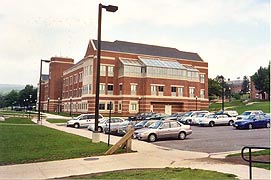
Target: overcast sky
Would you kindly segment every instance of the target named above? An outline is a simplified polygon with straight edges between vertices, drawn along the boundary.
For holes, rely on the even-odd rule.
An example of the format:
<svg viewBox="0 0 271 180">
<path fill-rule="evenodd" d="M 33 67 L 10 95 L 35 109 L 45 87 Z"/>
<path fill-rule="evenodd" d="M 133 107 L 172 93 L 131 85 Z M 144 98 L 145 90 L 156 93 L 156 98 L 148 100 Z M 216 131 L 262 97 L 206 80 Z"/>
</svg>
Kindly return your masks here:
<svg viewBox="0 0 271 180">
<path fill-rule="evenodd" d="M 109 41 L 119 40 L 171 47 L 177 48 L 182 51 L 195 52 L 199 54 L 203 60 L 209 63 L 209 77 L 213 78 L 220 74 L 227 78 L 236 79 L 245 75 L 249 76 L 254 74 L 260 66 L 267 67 L 270 59 L 270 5 L 269 0 L 146 0 L 120 0 L 116 1 L 74 0 L 0 0 L 0 76 L 0 84 L 31 84 L 36 86 L 39 78 L 40 59 L 49 59 L 54 56 L 75 58 L 75 63 L 82 59 L 85 53 L 89 39 L 97 39 L 97 23 L 98 5 L 100 1 L 105 5 L 117 5 L 120 9 L 114 13 L 103 11 L 102 28 L 102 40 Z M 48 66 L 45 65 L 43 72 L 48 72 Z"/>
</svg>

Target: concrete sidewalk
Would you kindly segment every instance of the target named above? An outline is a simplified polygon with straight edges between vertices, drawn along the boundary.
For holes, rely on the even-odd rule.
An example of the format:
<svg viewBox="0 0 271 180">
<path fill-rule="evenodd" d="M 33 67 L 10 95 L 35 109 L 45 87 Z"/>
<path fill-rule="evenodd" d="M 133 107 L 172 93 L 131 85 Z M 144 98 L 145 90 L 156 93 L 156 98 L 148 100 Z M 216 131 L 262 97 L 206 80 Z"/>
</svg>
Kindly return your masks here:
<svg viewBox="0 0 271 180">
<path fill-rule="evenodd" d="M 208 153 L 185 151 L 161 147 L 143 141 L 133 140 L 132 149 L 138 151 L 135 153 L 121 154 L 106 156 L 101 156 L 84 158 L 80 158 L 65 160 L 34 163 L 16 165 L 0 166 L 0 179 L 44 179 L 86 174 L 109 171 L 138 168 L 153 168 L 176 167 L 185 167 L 216 171 L 225 173 L 229 173 L 237 175 L 239 179 L 248 179 L 248 166 L 232 164 L 222 163 L 215 161 L 203 161 L 202 158 L 210 157 Z M 43 125 L 55 129 L 89 138 L 91 139 L 92 136 L 92 132 L 79 129 L 65 127 L 43 121 Z M 253 179 L 270 179 L 270 171 L 258 168 L 253 168 Z M 117 142 L 121 137 L 111 136 L 111 143 L 113 144 Z M 107 135 L 101 133 L 101 141 L 108 143 L 107 142 Z"/>
</svg>

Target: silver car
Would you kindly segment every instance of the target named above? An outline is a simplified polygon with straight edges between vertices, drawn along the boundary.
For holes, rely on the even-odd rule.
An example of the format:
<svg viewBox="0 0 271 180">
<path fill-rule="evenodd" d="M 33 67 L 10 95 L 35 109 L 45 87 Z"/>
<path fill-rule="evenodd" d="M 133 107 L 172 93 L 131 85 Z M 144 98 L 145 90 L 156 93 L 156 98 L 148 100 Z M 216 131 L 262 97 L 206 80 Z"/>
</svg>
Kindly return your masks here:
<svg viewBox="0 0 271 180">
<path fill-rule="evenodd" d="M 98 130 L 99 132 L 103 132 L 106 127 L 109 126 L 109 118 L 107 118 L 103 120 L 99 123 L 98 124 Z M 123 118 L 113 117 L 112 119 L 111 117 L 110 125 L 114 126 L 121 125 L 125 120 Z M 88 126 L 88 130 L 93 131 L 94 131 L 95 127 L 95 124 L 91 124 Z"/>
<path fill-rule="evenodd" d="M 182 123 L 172 120 L 165 120 L 163 121 L 159 120 L 161 121 L 156 121 L 156 122 L 152 124 L 147 128 L 140 129 L 135 131 L 134 134 L 134 138 L 136 138 L 140 140 L 146 140 L 152 142 L 156 141 L 157 139 L 164 138 L 177 138 L 183 140 L 187 137 L 186 136 L 191 134 L 192 132 L 191 126 L 189 125 L 183 125 Z"/>
</svg>

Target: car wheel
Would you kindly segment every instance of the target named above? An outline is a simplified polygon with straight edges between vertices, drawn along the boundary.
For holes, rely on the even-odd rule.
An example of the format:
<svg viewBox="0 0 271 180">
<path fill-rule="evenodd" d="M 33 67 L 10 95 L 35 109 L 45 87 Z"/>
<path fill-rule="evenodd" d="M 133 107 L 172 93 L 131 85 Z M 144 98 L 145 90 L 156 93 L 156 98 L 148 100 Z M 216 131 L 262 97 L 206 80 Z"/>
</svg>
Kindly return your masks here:
<svg viewBox="0 0 271 180">
<path fill-rule="evenodd" d="M 184 140 L 186 137 L 186 133 L 184 132 L 180 132 L 179 134 L 179 138 L 180 140 Z"/>
<path fill-rule="evenodd" d="M 155 134 L 150 134 L 148 137 L 149 142 L 155 142 L 157 138 Z"/>
<path fill-rule="evenodd" d="M 249 129 L 253 129 L 253 128 L 252 124 L 249 124 L 248 127 Z"/>
<path fill-rule="evenodd" d="M 212 127 L 213 127 L 215 123 L 212 121 L 210 123 L 209 121 L 209 126 Z"/>
<path fill-rule="evenodd" d="M 103 132 L 103 128 L 99 126 L 98 128 L 98 132 Z"/>
<path fill-rule="evenodd" d="M 74 128 L 79 128 L 80 126 L 77 122 L 75 125 L 74 123 Z"/>
<path fill-rule="evenodd" d="M 233 119 L 232 121 L 231 119 L 228 124 L 230 126 L 232 126 L 234 123 Z"/>
<path fill-rule="evenodd" d="M 270 123 L 268 122 L 266 126 L 268 128 L 270 128 Z"/>
</svg>

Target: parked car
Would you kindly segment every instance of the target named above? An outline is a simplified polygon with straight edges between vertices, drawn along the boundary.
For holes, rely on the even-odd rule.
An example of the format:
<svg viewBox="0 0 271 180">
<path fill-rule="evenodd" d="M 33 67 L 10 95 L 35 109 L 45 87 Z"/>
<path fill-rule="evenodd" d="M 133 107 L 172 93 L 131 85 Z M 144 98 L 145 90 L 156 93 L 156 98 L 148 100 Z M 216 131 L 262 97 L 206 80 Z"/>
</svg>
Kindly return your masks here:
<svg viewBox="0 0 271 180">
<path fill-rule="evenodd" d="M 191 111 L 186 113 L 180 118 L 176 120 L 178 120 L 178 121 L 184 124 L 192 124 L 192 119 L 198 115 L 198 114 L 205 113 L 209 113 L 209 111 Z"/>
<path fill-rule="evenodd" d="M 259 110 L 249 110 L 251 111 L 246 111 L 241 114 L 242 115 L 237 116 L 238 121 L 239 119 L 243 119 L 249 117 L 251 115 L 263 114 L 263 111 Z"/>
<path fill-rule="evenodd" d="M 67 121 L 67 126 L 69 127 L 73 127 L 77 128 L 82 127 L 88 127 L 90 124 L 94 124 L 95 122 L 95 114 L 82 114 L 72 119 Z M 103 117 L 100 113 L 99 115 L 99 123 L 102 119 L 103 121 Z"/>
<path fill-rule="evenodd" d="M 186 113 L 183 112 L 178 112 L 171 115 L 171 116 L 166 119 L 175 120 L 179 119 Z"/>
<path fill-rule="evenodd" d="M 158 114 L 152 114 L 154 115 L 145 118 L 145 120 L 161 120 L 163 118 L 169 117 L 169 115 L 160 113 L 156 113 Z"/>
<path fill-rule="evenodd" d="M 215 114 L 227 114 L 233 117 L 237 117 L 238 116 L 238 112 L 235 110 L 225 110 L 223 111 L 218 112 Z"/>
<path fill-rule="evenodd" d="M 263 128 L 270 128 L 270 116 L 269 116 L 265 114 L 258 114 L 256 115 L 251 115 L 247 117 L 240 120 L 238 120 L 232 125 L 237 129 L 246 129 Z"/>
<path fill-rule="evenodd" d="M 147 128 L 140 129 L 135 131 L 134 133 L 134 137 L 140 140 L 146 140 L 152 142 L 156 141 L 157 139 L 164 138 L 178 138 L 182 140 L 183 140 L 187 137 L 186 136 L 191 134 L 192 132 L 191 126 L 189 125 L 183 125 L 183 124 L 173 120 L 163 120 L 165 121 L 159 120 L 152 124 Z"/>
<path fill-rule="evenodd" d="M 142 120 L 153 115 L 154 114 L 156 114 L 154 112 L 150 112 L 140 113 L 141 112 L 138 113 L 134 116 L 129 116 L 128 119 L 130 121 L 135 121 Z"/>
<path fill-rule="evenodd" d="M 198 114 L 195 118 L 192 119 L 192 123 L 196 125 L 199 125 L 202 120 L 207 118 L 209 116 L 215 114 L 213 113 L 200 113 L 202 114 Z"/>
<path fill-rule="evenodd" d="M 98 130 L 99 132 L 103 132 L 104 128 L 108 126 L 109 128 L 109 118 L 107 118 L 103 120 L 98 123 Z M 122 124 L 125 120 L 125 119 L 117 117 L 112 117 L 110 122 L 110 126 L 118 125 Z M 88 130 L 93 131 L 95 130 L 95 124 L 91 124 L 88 126 Z"/>
<path fill-rule="evenodd" d="M 231 117 L 230 115 L 226 114 L 212 114 L 214 115 L 210 115 L 206 118 L 199 120 L 199 125 L 203 125 L 201 126 L 207 125 L 211 127 L 213 127 L 215 125 L 228 125 L 232 126 L 233 125 L 235 120 L 236 120 L 236 117 Z"/>
<path fill-rule="evenodd" d="M 115 124 L 110 126 L 110 128 L 109 130 L 109 126 L 105 126 L 103 130 L 103 131 L 105 134 L 109 134 L 110 132 L 110 134 L 119 135 L 123 135 L 126 133 L 122 134 L 124 133 L 120 132 L 120 129 L 125 128 L 129 125 L 131 125 L 134 123 L 131 121 L 125 120 L 125 121 L 119 124 Z"/>
</svg>

